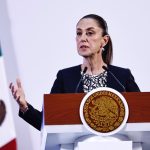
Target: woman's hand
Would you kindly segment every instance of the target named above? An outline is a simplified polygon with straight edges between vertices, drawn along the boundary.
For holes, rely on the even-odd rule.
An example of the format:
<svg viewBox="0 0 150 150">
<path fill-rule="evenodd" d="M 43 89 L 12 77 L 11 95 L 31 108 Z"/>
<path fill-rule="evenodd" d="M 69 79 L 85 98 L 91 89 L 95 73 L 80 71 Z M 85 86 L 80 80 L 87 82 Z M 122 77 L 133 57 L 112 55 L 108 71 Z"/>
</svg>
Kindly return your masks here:
<svg viewBox="0 0 150 150">
<path fill-rule="evenodd" d="M 12 83 L 11 82 L 9 87 L 11 90 L 11 92 L 14 98 L 17 102 L 19 106 L 22 111 L 26 111 L 28 107 L 27 103 L 25 99 L 25 96 L 24 91 L 22 87 L 20 79 L 16 79 L 16 85 L 15 85 Z"/>
</svg>

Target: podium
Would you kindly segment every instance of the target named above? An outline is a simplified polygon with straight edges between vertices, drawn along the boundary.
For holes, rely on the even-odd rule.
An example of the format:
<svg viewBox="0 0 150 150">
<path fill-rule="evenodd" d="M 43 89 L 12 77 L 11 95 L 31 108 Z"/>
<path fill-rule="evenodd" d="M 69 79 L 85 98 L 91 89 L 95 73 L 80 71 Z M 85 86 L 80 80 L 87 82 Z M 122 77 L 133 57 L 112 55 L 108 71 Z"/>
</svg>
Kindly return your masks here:
<svg viewBox="0 0 150 150">
<path fill-rule="evenodd" d="M 91 134 L 83 125 L 80 119 L 79 112 L 80 104 L 82 100 L 85 95 L 85 93 L 79 93 L 75 94 L 45 94 L 44 97 L 43 119 L 42 136 L 42 140 L 41 149 L 44 150 L 59 150 L 61 145 L 69 144 L 74 143 L 75 140 L 80 137 L 84 135 L 88 135 Z M 149 150 L 150 148 L 150 92 L 125 92 L 121 94 L 124 96 L 127 101 L 129 108 L 129 117 L 126 126 L 118 133 L 116 134 L 120 134 L 128 136 L 134 143 L 137 143 L 142 145 L 142 150 Z"/>
</svg>

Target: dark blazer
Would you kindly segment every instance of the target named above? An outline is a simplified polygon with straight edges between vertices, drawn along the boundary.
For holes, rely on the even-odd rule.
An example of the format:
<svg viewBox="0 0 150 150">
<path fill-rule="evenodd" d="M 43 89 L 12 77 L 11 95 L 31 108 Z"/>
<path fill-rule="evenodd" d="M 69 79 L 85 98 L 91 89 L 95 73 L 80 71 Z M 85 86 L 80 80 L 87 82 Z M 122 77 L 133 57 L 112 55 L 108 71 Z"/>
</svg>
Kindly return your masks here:
<svg viewBox="0 0 150 150">
<path fill-rule="evenodd" d="M 108 65 L 108 70 L 109 70 L 107 78 L 107 87 L 113 88 L 114 89 L 120 92 L 140 92 L 140 90 L 135 81 L 134 78 L 129 69 L 127 69 L 110 65 Z M 76 66 L 68 68 L 61 70 L 57 73 L 57 77 L 54 83 L 50 93 L 75 93 L 77 86 L 81 78 L 81 65 L 77 65 L 79 66 Z M 42 117 L 42 112 L 39 111 L 35 109 L 29 104 L 28 103 L 29 108 L 27 112 L 23 114 L 20 110 L 18 115 L 30 124 L 39 130 L 41 129 Z M 81 81 L 77 90 L 78 93 L 83 93 L 83 86 Z M 117 80 L 115 78 L 116 76 Z"/>
</svg>

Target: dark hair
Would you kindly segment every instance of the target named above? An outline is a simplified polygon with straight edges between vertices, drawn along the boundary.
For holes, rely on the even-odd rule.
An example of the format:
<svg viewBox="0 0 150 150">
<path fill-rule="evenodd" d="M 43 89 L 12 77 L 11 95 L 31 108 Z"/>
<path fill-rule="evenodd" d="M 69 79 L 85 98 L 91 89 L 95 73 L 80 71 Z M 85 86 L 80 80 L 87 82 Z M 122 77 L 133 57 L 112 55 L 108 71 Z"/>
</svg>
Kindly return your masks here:
<svg viewBox="0 0 150 150">
<path fill-rule="evenodd" d="M 106 64 L 111 64 L 112 60 L 113 53 L 113 49 L 112 42 L 110 36 L 109 36 L 109 40 L 108 42 L 104 47 L 105 50 L 102 52 L 102 56 L 103 60 Z M 108 27 L 106 21 L 101 17 L 97 15 L 93 14 L 88 14 L 90 15 L 87 15 L 81 18 L 80 20 L 87 18 L 90 18 L 95 20 L 100 28 L 103 30 L 103 36 L 108 35 L 109 35 L 108 33 Z"/>
</svg>

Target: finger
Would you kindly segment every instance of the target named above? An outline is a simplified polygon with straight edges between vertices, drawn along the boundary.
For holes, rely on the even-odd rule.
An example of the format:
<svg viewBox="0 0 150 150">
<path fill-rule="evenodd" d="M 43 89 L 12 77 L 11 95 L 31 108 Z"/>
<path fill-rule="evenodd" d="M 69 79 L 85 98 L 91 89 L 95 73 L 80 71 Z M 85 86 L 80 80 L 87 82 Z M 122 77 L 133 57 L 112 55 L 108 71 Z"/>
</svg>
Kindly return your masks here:
<svg viewBox="0 0 150 150">
<path fill-rule="evenodd" d="M 11 89 L 12 93 L 14 93 L 14 87 L 13 85 Z"/>
<path fill-rule="evenodd" d="M 18 88 L 21 88 L 21 82 L 19 78 L 17 78 L 16 81 Z"/>
<path fill-rule="evenodd" d="M 11 92 L 14 97 L 14 93 L 17 91 L 14 85 L 12 85 L 11 88 Z"/>
<path fill-rule="evenodd" d="M 17 97 L 19 98 L 16 98 L 17 103 L 20 105 L 20 96 Z"/>
<path fill-rule="evenodd" d="M 16 80 L 18 88 L 22 88 L 20 79 L 18 77 Z"/>
<path fill-rule="evenodd" d="M 14 99 L 17 99 L 17 91 L 15 91 L 13 95 Z"/>
<path fill-rule="evenodd" d="M 15 92 L 18 91 L 18 87 L 15 85 L 13 85 L 12 88 L 12 94 L 14 95 Z"/>
<path fill-rule="evenodd" d="M 13 85 L 12 81 L 9 86 L 10 90 L 12 87 L 12 83 Z"/>
</svg>

